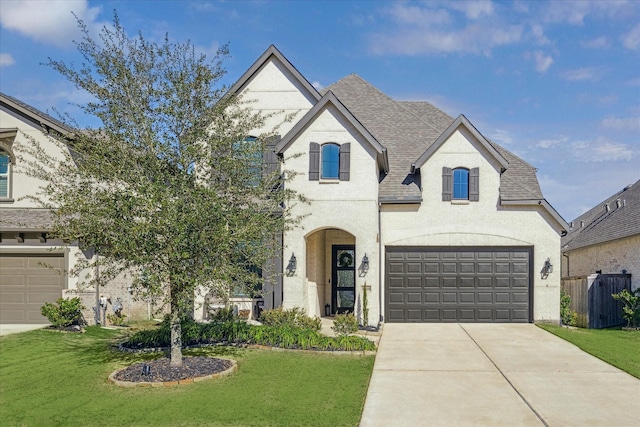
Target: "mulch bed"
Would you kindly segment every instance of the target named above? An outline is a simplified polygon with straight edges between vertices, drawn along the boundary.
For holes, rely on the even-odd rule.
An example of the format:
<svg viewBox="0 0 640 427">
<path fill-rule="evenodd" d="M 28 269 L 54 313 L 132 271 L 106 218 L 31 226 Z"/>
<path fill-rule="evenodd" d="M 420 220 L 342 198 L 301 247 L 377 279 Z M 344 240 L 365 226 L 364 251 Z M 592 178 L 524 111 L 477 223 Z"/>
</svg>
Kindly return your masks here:
<svg viewBox="0 0 640 427">
<path fill-rule="evenodd" d="M 135 382 L 167 382 L 185 380 L 185 379 L 202 377 L 222 372 L 230 368 L 234 364 L 230 360 L 198 356 L 196 357 L 183 357 L 183 367 L 170 367 L 170 358 L 162 358 L 132 365 L 118 372 L 114 376 L 115 379 L 120 381 Z M 144 373 L 145 365 L 150 367 L 148 375 Z"/>
</svg>

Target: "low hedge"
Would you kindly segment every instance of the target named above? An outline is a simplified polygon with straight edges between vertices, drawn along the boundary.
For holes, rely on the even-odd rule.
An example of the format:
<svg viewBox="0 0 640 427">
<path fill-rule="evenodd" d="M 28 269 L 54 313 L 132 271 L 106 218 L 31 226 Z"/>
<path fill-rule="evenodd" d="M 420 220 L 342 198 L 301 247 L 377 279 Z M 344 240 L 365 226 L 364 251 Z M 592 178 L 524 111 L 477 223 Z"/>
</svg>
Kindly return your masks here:
<svg viewBox="0 0 640 427">
<path fill-rule="evenodd" d="M 368 351 L 375 350 L 375 344 L 364 337 L 353 336 L 328 337 L 313 329 L 296 327 L 288 325 L 279 326 L 259 325 L 252 325 L 242 321 L 231 321 L 204 323 L 198 323 L 192 320 L 184 320 L 182 324 L 182 340 L 183 346 L 211 344 L 247 345 L 254 344 L 281 348 L 326 351 Z M 136 349 L 170 347 L 170 330 L 168 321 L 163 321 L 158 328 L 138 331 L 132 335 L 122 344 L 125 348 Z"/>
</svg>

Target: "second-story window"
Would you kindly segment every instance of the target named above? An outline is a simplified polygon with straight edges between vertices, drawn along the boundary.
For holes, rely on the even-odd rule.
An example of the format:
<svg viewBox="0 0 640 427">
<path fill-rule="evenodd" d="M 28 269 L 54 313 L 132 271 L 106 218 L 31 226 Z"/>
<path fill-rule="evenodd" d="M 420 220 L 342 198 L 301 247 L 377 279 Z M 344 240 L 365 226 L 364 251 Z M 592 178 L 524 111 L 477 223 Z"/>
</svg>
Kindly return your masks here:
<svg viewBox="0 0 640 427">
<path fill-rule="evenodd" d="M 323 144 L 321 151 L 321 179 L 339 179 L 340 151 L 340 145 L 329 143 L 331 144 Z"/>
</svg>

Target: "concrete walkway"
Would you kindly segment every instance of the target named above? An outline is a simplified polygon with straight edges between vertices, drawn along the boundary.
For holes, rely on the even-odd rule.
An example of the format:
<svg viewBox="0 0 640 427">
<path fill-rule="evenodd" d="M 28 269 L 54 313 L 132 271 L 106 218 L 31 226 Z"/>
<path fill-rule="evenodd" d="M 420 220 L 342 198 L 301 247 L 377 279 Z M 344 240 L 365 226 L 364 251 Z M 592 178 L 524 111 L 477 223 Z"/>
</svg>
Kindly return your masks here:
<svg viewBox="0 0 640 427">
<path fill-rule="evenodd" d="M 0 324 L 0 336 L 3 336 L 33 330 L 40 329 L 49 326 L 49 324 Z"/>
<path fill-rule="evenodd" d="M 385 324 L 360 424 L 362 427 L 379 426 L 633 426 L 640 426 L 640 380 L 603 362 L 565 341 L 531 324 Z"/>
</svg>

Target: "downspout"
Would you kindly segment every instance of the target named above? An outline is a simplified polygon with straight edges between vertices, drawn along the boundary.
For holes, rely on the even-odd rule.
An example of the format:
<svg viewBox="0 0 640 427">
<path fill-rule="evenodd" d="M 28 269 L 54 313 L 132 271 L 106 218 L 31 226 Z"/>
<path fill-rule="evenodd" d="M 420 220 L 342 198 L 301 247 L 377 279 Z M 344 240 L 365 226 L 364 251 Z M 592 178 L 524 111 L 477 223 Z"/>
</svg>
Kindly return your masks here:
<svg viewBox="0 0 640 427">
<path fill-rule="evenodd" d="M 566 253 L 562 253 L 562 256 L 566 257 L 567 261 L 567 268 L 566 277 L 571 277 L 570 272 L 570 261 L 569 257 Z"/>
<path fill-rule="evenodd" d="M 378 256 L 379 260 L 378 261 L 379 288 L 378 292 L 379 308 L 379 322 L 385 321 L 384 320 L 382 309 L 383 304 L 382 299 L 382 247 L 381 224 L 381 205 L 382 204 L 378 203 L 378 241 L 379 245 Z"/>
</svg>

